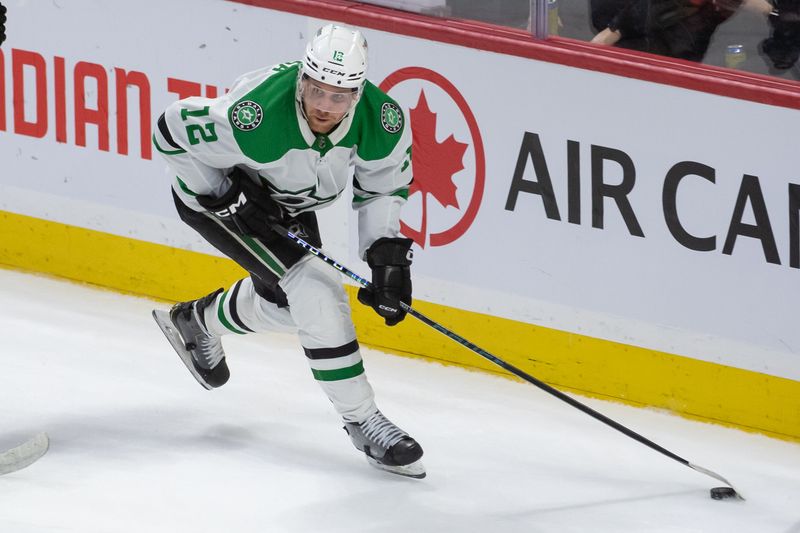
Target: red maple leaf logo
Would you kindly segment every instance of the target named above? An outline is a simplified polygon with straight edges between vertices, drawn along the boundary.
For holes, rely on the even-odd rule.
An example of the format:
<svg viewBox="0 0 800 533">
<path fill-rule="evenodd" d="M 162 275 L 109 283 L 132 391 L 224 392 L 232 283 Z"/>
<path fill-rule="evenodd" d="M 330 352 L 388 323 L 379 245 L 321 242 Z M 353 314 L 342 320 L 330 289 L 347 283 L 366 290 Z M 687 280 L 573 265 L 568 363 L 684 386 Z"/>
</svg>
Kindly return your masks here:
<svg viewBox="0 0 800 533">
<path fill-rule="evenodd" d="M 440 144 L 436 137 L 437 115 L 430 110 L 424 91 L 421 90 L 417 105 L 410 110 L 412 133 L 412 149 L 414 169 L 414 179 L 409 190 L 409 195 L 419 192 L 423 193 L 422 204 L 422 224 L 419 232 L 408 228 L 409 236 L 424 248 L 427 232 L 427 194 L 431 195 L 444 207 L 452 206 L 459 209 L 456 193 L 457 188 L 453 182 L 453 175 L 464 169 L 463 160 L 468 144 L 457 142 L 452 134 Z"/>
</svg>

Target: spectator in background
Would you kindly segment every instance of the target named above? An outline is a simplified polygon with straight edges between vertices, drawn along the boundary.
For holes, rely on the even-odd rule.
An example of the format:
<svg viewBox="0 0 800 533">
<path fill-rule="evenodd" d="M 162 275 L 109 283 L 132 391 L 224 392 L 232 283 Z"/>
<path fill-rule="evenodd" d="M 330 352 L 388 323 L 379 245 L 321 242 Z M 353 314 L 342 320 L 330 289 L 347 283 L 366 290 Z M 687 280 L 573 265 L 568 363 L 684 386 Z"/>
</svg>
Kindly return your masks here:
<svg viewBox="0 0 800 533">
<path fill-rule="evenodd" d="M 768 18 L 771 29 L 770 36 L 761 42 L 760 51 L 765 56 L 768 63 L 775 70 L 780 72 L 788 69 L 795 65 L 800 55 L 800 0 L 774 0 L 774 8 Z"/>
<path fill-rule="evenodd" d="M 0 46 L 4 42 L 6 37 L 5 32 L 5 24 L 7 19 L 6 16 L 6 8 L 0 2 Z"/>
<path fill-rule="evenodd" d="M 592 42 L 600 44 L 613 45 L 627 49 L 644 50 L 648 48 L 645 40 L 648 0 L 590 0 L 590 11 L 592 24 L 597 34 Z"/>
<path fill-rule="evenodd" d="M 596 26 L 606 24 L 593 39 L 593 43 L 615 46 L 698 62 L 702 61 L 711 42 L 711 38 L 718 27 L 735 13 L 740 7 L 766 15 L 772 11 L 772 5 L 765 0 L 595 0 L 592 4 L 592 21 Z"/>
</svg>

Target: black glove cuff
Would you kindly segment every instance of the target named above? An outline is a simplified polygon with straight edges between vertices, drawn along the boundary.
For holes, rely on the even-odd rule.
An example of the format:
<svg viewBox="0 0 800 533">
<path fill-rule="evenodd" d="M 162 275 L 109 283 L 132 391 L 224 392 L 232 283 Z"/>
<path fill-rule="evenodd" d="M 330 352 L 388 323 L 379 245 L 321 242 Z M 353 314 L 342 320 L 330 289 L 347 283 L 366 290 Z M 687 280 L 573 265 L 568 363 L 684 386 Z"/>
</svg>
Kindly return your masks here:
<svg viewBox="0 0 800 533">
<path fill-rule="evenodd" d="M 368 248 L 366 255 L 368 264 L 371 268 L 389 266 L 411 266 L 413 258 L 413 252 L 411 251 L 412 239 L 404 238 L 388 238 L 384 237 L 377 240 Z"/>
</svg>

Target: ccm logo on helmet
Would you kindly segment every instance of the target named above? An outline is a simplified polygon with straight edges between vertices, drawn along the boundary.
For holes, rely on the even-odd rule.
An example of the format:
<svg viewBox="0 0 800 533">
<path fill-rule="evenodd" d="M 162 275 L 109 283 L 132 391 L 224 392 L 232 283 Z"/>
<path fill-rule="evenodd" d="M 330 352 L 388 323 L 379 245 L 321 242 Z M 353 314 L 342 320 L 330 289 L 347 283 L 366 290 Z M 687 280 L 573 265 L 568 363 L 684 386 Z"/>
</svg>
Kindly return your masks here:
<svg viewBox="0 0 800 533">
<path fill-rule="evenodd" d="M 325 67 L 322 68 L 323 72 L 331 73 L 332 74 L 338 76 L 342 76 L 346 75 L 346 73 L 341 71 L 336 70 Z"/>
</svg>

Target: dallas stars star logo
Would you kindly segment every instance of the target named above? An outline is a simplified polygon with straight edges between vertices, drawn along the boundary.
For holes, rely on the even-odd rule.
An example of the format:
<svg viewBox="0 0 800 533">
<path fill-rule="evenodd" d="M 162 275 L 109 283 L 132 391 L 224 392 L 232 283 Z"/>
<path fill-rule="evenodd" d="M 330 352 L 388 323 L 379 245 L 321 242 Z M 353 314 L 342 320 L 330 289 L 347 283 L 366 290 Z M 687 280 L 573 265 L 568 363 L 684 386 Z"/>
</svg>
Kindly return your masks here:
<svg viewBox="0 0 800 533">
<path fill-rule="evenodd" d="M 393 103 L 387 102 L 382 105 L 381 112 L 381 122 L 384 129 L 390 133 L 397 133 L 403 127 L 403 118 L 402 113 L 399 107 Z"/>
<path fill-rule="evenodd" d="M 263 117 L 263 112 L 260 105 L 252 101 L 247 100 L 239 103 L 231 110 L 231 121 L 236 128 L 245 131 L 253 130 L 259 126 Z"/>
</svg>

